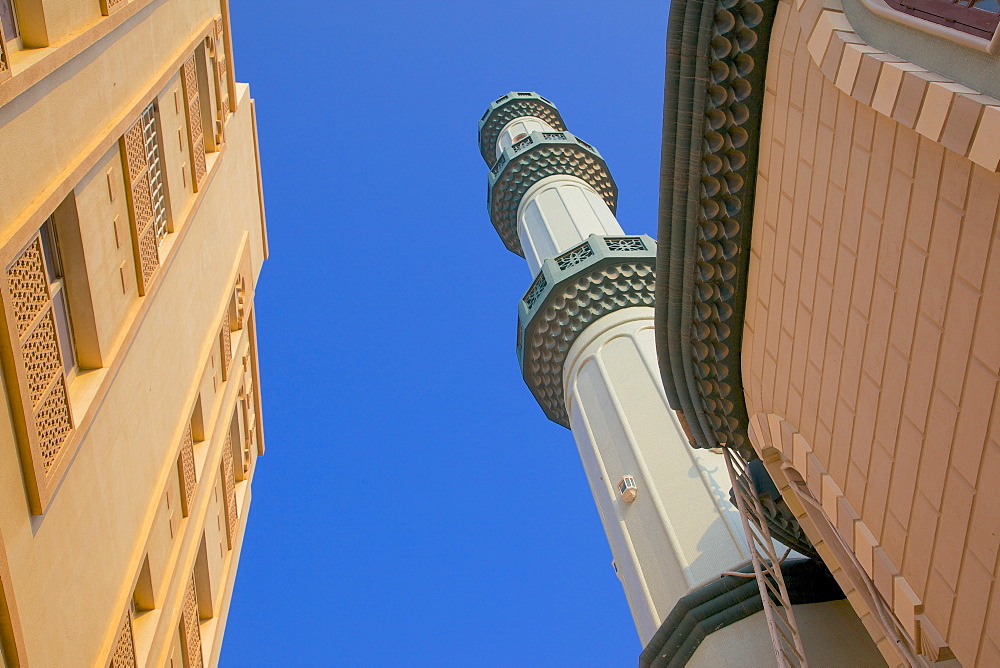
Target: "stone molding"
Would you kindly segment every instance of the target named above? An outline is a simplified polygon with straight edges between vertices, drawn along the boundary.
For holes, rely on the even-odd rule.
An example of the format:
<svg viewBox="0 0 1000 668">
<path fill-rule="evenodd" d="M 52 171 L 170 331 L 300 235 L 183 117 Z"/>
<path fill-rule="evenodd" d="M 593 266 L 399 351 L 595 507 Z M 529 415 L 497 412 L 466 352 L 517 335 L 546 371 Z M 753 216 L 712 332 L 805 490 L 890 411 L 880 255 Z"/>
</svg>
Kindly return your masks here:
<svg viewBox="0 0 1000 668">
<path fill-rule="evenodd" d="M 841 0 L 791 0 L 790 4 L 798 12 L 802 33 L 813 61 L 839 90 L 865 105 L 993 172 L 1000 168 L 1000 101 L 939 74 L 872 46 L 857 34 L 844 12 Z"/>
<path fill-rule="evenodd" d="M 748 267 L 759 132 L 764 94 L 764 75 L 776 0 L 702 0 L 698 2 L 675 2 L 671 10 L 661 179 L 659 277 L 657 301 L 657 346 L 664 386 L 673 408 L 685 411 L 695 447 L 710 448 L 725 444 L 751 459 L 754 454 L 745 437 L 747 417 L 741 370 L 742 325 Z"/>
<path fill-rule="evenodd" d="M 579 178 L 591 186 L 605 201 L 612 212 L 616 211 L 617 187 L 604 160 L 595 148 L 568 132 L 540 132 L 536 131 L 503 151 L 489 173 L 488 205 L 491 220 L 506 247 L 519 256 L 524 257 L 517 230 L 517 213 L 525 193 L 536 183 L 549 176 L 567 175 Z"/>
<path fill-rule="evenodd" d="M 522 117 L 534 117 L 544 121 L 557 131 L 564 131 L 566 127 L 558 110 L 551 102 L 534 92 L 510 92 L 494 100 L 479 121 L 479 143 L 481 154 L 489 167 L 493 166 L 496 161 L 496 143 L 504 127 L 512 121 Z"/>
<path fill-rule="evenodd" d="M 570 427 L 563 385 L 563 369 L 569 349 L 584 330 L 603 316 L 623 308 L 653 305 L 656 242 L 648 236 L 605 237 L 592 235 L 585 242 L 552 259 L 547 259 L 518 306 L 517 352 L 524 380 L 549 419 L 565 427 Z"/>
</svg>

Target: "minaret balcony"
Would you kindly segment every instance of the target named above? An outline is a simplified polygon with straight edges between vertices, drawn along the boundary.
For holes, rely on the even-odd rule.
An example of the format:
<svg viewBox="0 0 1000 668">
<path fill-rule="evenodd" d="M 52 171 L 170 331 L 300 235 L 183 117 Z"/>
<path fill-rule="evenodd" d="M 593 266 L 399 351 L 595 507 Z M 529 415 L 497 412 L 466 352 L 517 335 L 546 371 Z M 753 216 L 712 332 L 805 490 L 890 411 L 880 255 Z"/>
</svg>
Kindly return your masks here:
<svg viewBox="0 0 1000 668">
<path fill-rule="evenodd" d="M 545 178 L 556 175 L 567 175 L 581 179 L 597 192 L 614 214 L 616 208 L 618 189 L 604 160 L 595 148 L 567 131 L 554 132 L 533 132 L 504 150 L 491 169 L 489 177 L 488 206 L 491 220 L 506 247 L 517 255 L 524 256 L 517 230 L 517 216 L 522 199 L 531 187 Z"/>
<path fill-rule="evenodd" d="M 481 153 L 488 166 L 492 167 L 497 159 L 497 142 L 504 128 L 511 122 L 520 118 L 531 117 L 539 119 L 556 131 L 564 131 L 566 127 L 558 110 L 551 102 L 534 92 L 510 92 L 494 100 L 479 121 L 479 144 Z"/>
<path fill-rule="evenodd" d="M 653 307 L 654 300 L 656 242 L 647 235 L 606 237 L 591 235 L 586 241 L 554 258 L 546 259 L 536 277 L 518 305 L 517 354 L 525 381 L 548 418 L 569 428 L 563 385 L 563 366 L 570 348 L 584 330 L 603 316 L 618 310 L 635 306 Z"/>
</svg>

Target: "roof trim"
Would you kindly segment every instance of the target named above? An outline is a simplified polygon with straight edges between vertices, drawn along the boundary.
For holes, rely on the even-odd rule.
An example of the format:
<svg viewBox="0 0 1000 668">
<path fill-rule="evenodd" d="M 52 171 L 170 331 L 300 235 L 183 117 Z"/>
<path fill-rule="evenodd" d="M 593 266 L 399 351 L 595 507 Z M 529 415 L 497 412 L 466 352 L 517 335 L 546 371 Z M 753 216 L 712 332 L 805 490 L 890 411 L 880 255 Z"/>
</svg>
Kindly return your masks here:
<svg viewBox="0 0 1000 668">
<path fill-rule="evenodd" d="M 748 420 L 741 376 L 741 347 L 760 122 L 762 114 L 767 53 L 777 0 L 675 0 L 672 4 L 668 30 L 659 220 L 656 302 L 656 338 L 661 374 L 671 406 L 686 413 L 695 447 L 708 448 L 728 444 L 749 459 L 755 456 L 746 434 Z"/>
</svg>

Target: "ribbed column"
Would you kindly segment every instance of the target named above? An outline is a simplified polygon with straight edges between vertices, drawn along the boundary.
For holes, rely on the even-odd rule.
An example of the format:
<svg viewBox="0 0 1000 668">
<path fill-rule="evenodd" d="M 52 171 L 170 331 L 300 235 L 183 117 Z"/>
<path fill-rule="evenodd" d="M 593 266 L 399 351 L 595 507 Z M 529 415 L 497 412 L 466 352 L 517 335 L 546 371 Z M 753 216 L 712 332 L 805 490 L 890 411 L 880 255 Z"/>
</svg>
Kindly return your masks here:
<svg viewBox="0 0 1000 668">
<path fill-rule="evenodd" d="M 572 429 L 632 613 L 643 643 L 650 639 L 681 596 L 747 561 L 738 515 L 728 502 L 728 477 L 721 456 L 691 449 L 667 401 L 656 363 L 652 309 L 656 243 L 647 236 L 625 236 L 614 215 L 618 189 L 597 149 L 562 129 L 562 120 L 550 102 L 532 93 L 511 93 L 496 100 L 480 122 L 480 150 L 490 166 L 489 216 L 508 249 L 524 256 L 535 279 L 519 303 L 518 353 L 525 381 L 549 418 Z M 618 486 L 625 475 L 635 481 L 636 498 L 624 498 Z"/>
<path fill-rule="evenodd" d="M 560 175 L 545 178 L 530 188 L 523 197 L 517 213 L 517 233 L 529 270 L 533 276 L 537 273 L 544 259 L 556 256 L 583 242 L 592 234 L 614 236 L 625 234 L 604 199 L 591 186 L 581 179 L 573 176 Z"/>
<path fill-rule="evenodd" d="M 574 343 L 563 366 L 569 420 L 635 622 L 644 645 L 650 639 L 680 597 L 748 560 L 738 514 L 728 500 L 729 481 L 721 455 L 690 448 L 662 389 L 656 361 L 652 307 L 634 307 L 614 312 L 595 321 Z M 635 478 L 637 489 L 635 501 L 625 502 L 616 484 L 626 475 Z"/>
</svg>

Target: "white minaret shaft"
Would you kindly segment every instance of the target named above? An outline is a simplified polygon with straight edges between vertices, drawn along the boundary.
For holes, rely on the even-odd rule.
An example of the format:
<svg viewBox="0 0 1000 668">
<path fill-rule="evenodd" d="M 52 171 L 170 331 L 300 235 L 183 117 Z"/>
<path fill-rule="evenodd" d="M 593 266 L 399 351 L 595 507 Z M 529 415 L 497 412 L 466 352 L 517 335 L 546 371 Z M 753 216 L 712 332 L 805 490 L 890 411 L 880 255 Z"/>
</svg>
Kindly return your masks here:
<svg viewBox="0 0 1000 668">
<path fill-rule="evenodd" d="M 479 122 L 479 151 L 490 167 L 488 201 L 491 220 L 507 249 L 524 257 L 534 278 L 518 305 L 517 353 L 524 380 L 548 418 L 572 430 L 584 468 L 644 650 L 640 665 L 744 666 L 770 664 L 777 657 L 770 638 L 778 633 L 774 614 L 761 613 L 760 582 L 721 574 L 746 566 L 749 556 L 739 512 L 729 503 L 730 480 L 723 455 L 692 447 L 664 393 L 655 352 L 653 299 L 657 243 L 647 236 L 625 235 L 615 218 L 618 190 L 599 151 L 567 131 L 556 107 L 536 93 L 512 92 L 495 100 Z M 825 601 L 796 608 L 812 619 L 811 629 L 825 663 L 840 665 L 878 665 L 878 650 L 853 641 L 868 636 L 847 602 L 836 599 L 840 589 L 818 563 L 801 558 L 793 564 L 801 602 Z"/>
<path fill-rule="evenodd" d="M 536 361 L 541 372 L 526 380 L 538 397 L 557 394 L 549 417 L 571 427 L 639 634 L 645 645 L 680 598 L 748 560 L 739 517 L 728 500 L 729 481 L 722 456 L 690 448 L 663 390 L 656 361 L 652 304 L 634 296 L 645 288 L 636 259 L 621 250 L 638 250 L 651 262 L 651 250 L 640 237 L 626 237 L 609 204 L 616 192 L 602 160 L 590 146 L 536 116 L 520 116 L 508 121 L 483 150 L 496 157 L 491 186 L 491 212 L 509 247 L 522 253 L 535 280 L 521 311 L 530 311 L 531 323 L 552 316 L 544 324 L 525 327 L 525 365 Z M 618 485 L 625 476 L 635 481 L 636 497 L 631 501 L 625 499 Z M 584 310 L 594 314 L 574 328 L 570 321 Z M 541 296 L 545 290 L 560 292 L 555 303 Z M 519 177 L 503 180 L 504 173 L 517 170 Z M 602 251 L 610 256 L 595 260 Z"/>
<path fill-rule="evenodd" d="M 584 241 L 592 234 L 607 236 L 618 236 L 624 234 L 614 215 L 594 188 L 578 177 L 563 175 L 546 177 L 534 185 L 525 194 L 517 211 L 517 233 L 530 271 L 533 276 L 538 272 L 544 259 L 552 258 Z"/>
</svg>

